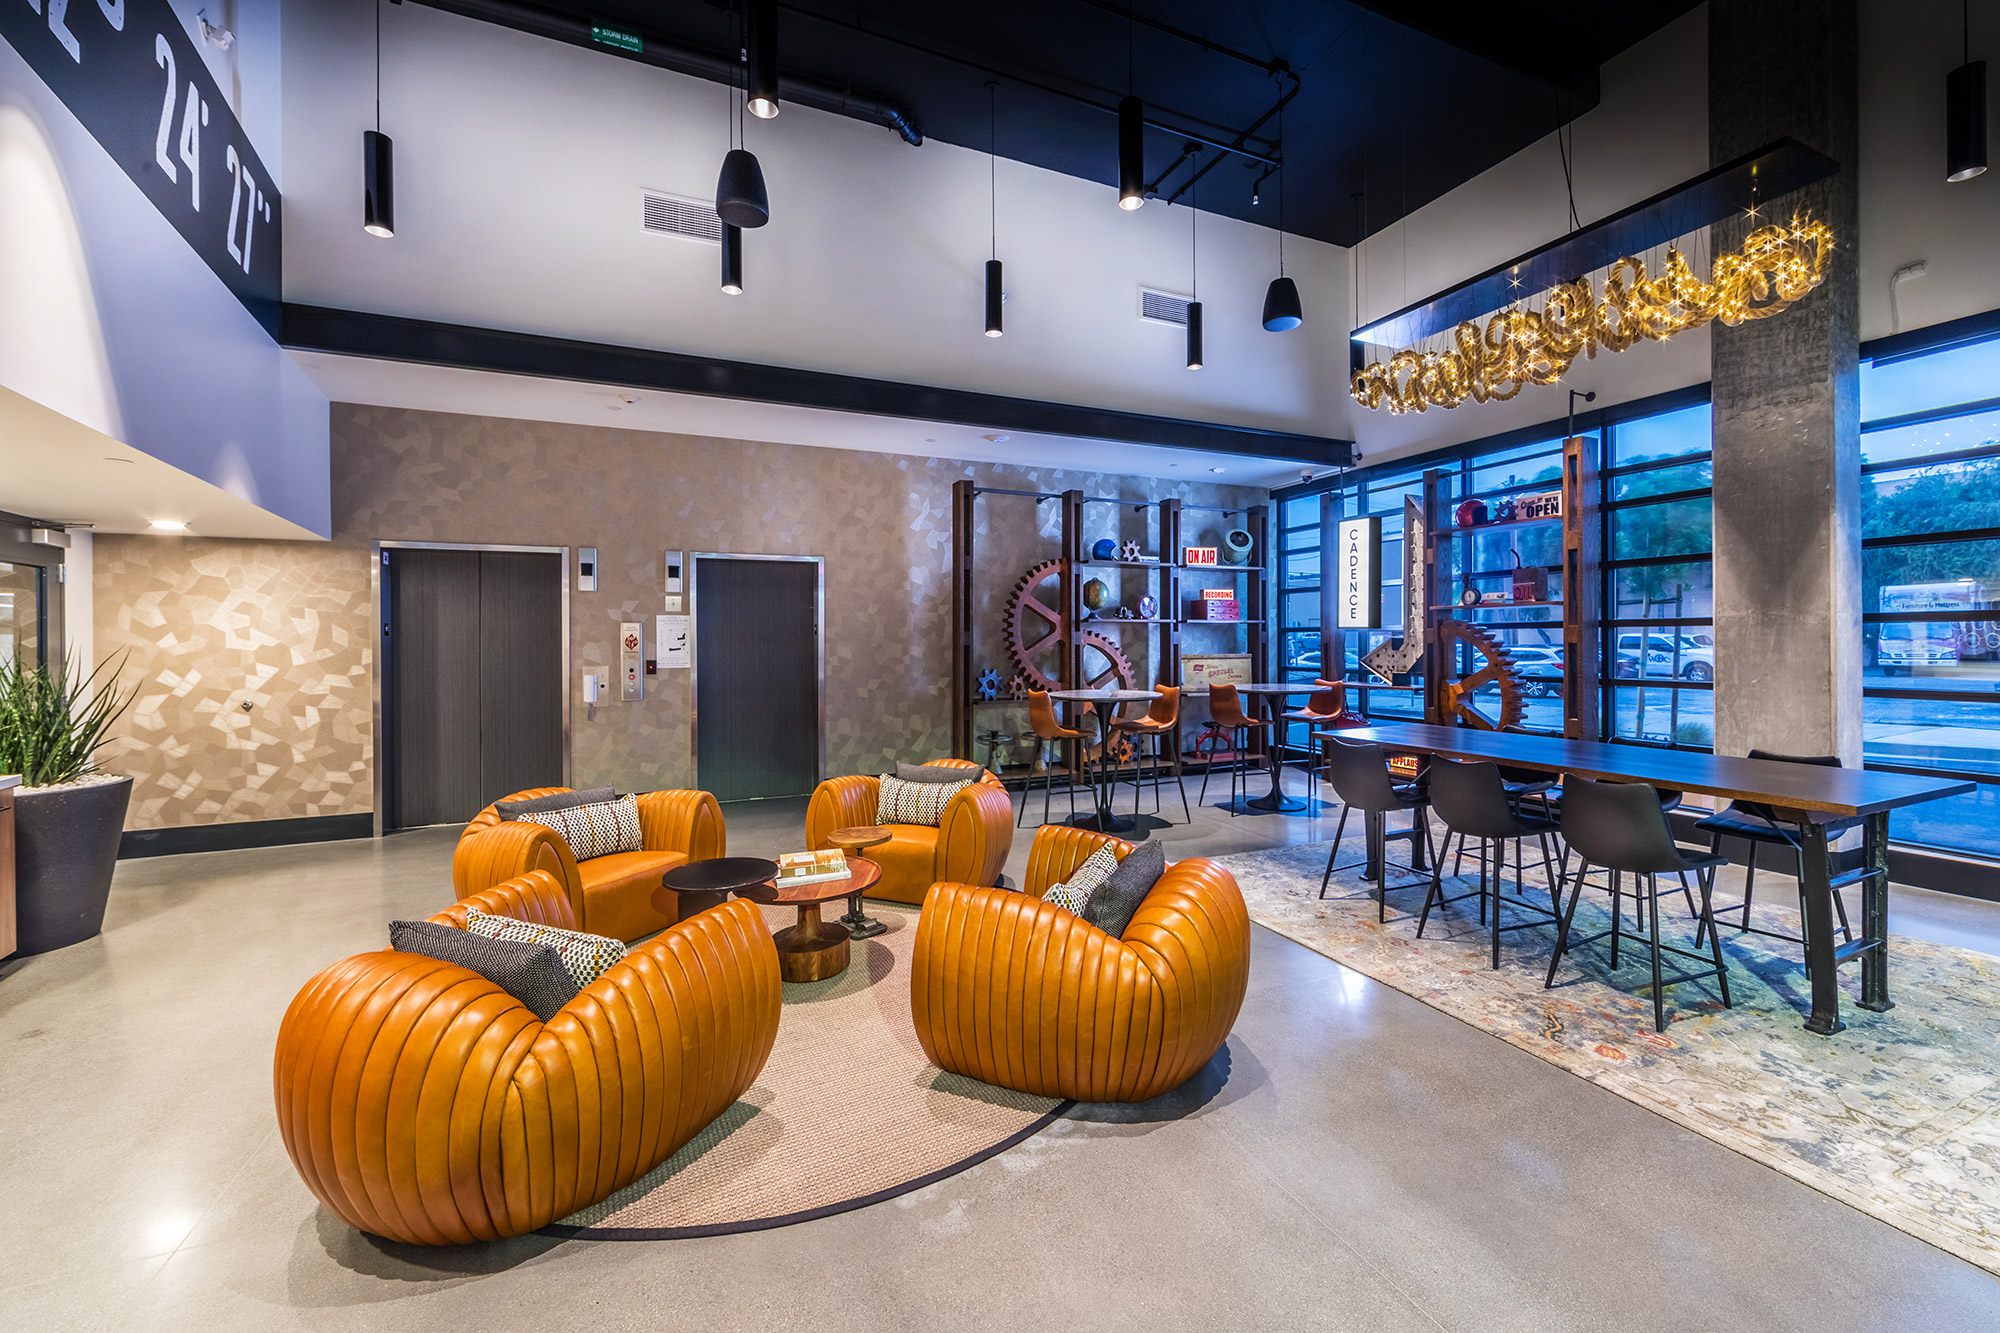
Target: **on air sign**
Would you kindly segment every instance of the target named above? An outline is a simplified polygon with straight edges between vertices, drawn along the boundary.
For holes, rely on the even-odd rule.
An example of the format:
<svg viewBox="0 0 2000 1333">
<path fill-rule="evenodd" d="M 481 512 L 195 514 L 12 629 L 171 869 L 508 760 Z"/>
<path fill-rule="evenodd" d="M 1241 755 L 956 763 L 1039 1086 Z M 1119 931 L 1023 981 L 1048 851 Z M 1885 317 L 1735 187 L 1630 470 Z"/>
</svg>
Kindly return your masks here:
<svg viewBox="0 0 2000 1333">
<path fill-rule="evenodd" d="M 1381 593 L 1380 569 L 1381 519 L 1377 516 L 1340 520 L 1337 531 L 1338 592 L 1337 625 L 1341 628 L 1367 629 L 1380 627 Z"/>
</svg>

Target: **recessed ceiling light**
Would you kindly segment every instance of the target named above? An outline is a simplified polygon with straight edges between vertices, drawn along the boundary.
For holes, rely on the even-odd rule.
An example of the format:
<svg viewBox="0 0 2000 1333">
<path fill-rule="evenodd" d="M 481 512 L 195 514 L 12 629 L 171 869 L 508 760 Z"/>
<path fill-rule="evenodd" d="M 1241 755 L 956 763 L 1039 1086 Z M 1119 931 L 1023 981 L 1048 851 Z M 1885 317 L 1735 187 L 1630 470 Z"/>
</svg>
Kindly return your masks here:
<svg viewBox="0 0 2000 1333">
<path fill-rule="evenodd" d="M 1003 444 L 1007 442 L 1011 439 L 1010 435 L 1003 433 L 988 434 L 983 437 L 988 441 L 995 444 Z"/>
<path fill-rule="evenodd" d="M 185 520 L 157 518 L 150 521 L 150 525 L 153 529 L 161 531 L 178 532 L 187 530 L 188 525 Z"/>
<path fill-rule="evenodd" d="M 1223 473 L 1225 469 L 1219 466 L 1209 468 L 1212 473 Z"/>
</svg>

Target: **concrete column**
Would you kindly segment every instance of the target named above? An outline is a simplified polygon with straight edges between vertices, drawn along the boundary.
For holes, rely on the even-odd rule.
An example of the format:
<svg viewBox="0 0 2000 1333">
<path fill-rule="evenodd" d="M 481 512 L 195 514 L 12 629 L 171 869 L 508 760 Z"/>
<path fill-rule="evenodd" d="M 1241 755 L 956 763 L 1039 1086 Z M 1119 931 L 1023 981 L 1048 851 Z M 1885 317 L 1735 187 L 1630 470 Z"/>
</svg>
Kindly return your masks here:
<svg viewBox="0 0 2000 1333">
<path fill-rule="evenodd" d="M 1850 766 L 1862 759 L 1858 352 L 1857 0 L 1734 0 L 1708 6 L 1710 160 L 1720 165 L 1786 135 L 1829 155 L 1843 166 L 1834 178 L 1772 203 L 1762 219 L 1736 219 L 1712 229 L 1716 252 L 1738 247 L 1752 226 L 1789 219 L 1794 208 L 1803 206 L 1831 226 L 1840 248 L 1823 286 L 1779 316 L 1712 331 L 1716 752 L 1739 755 L 1753 747 L 1803 754 L 1837 754 Z"/>
</svg>

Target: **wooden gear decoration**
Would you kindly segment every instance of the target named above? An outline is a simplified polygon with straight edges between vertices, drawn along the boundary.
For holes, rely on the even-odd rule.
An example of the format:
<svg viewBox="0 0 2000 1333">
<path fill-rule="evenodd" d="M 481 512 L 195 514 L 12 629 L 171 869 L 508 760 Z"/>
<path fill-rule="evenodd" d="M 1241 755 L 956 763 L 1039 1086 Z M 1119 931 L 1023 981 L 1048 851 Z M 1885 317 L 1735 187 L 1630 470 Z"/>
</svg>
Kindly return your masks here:
<svg viewBox="0 0 2000 1333">
<path fill-rule="evenodd" d="M 1034 565 L 1017 582 L 1007 601 L 1005 631 L 1008 649 L 1022 675 L 1033 689 L 1047 690 L 1059 687 L 1060 670 L 1043 670 L 1042 655 L 1051 653 L 1056 664 L 1065 648 L 1067 626 L 1065 614 L 1050 604 L 1061 598 L 1042 596 L 1042 585 L 1061 578 L 1066 562 L 1058 558 Z M 1074 688 L 1133 688 L 1138 673 L 1113 639 L 1092 629 L 1084 629 L 1080 635 L 1084 650 L 1084 680 Z"/>
<path fill-rule="evenodd" d="M 1498 730 L 1521 723 L 1526 682 L 1506 646 L 1477 625 L 1449 617 L 1438 622 L 1433 629 L 1440 662 L 1439 703 L 1443 721 L 1481 729 Z M 1501 705 L 1496 718 L 1483 713 L 1474 696 L 1491 684 L 1498 687 Z M 1464 675 L 1456 675 L 1461 643 L 1484 659 L 1480 668 Z"/>
</svg>

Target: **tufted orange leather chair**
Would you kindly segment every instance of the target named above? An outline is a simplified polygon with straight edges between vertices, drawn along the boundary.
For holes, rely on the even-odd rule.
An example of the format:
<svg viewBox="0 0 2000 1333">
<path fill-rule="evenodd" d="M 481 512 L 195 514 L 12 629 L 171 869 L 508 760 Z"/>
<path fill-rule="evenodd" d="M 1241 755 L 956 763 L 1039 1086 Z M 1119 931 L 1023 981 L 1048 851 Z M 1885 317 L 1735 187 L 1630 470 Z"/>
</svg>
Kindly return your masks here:
<svg viewBox="0 0 2000 1333">
<path fill-rule="evenodd" d="M 866 857 L 881 866 L 881 877 L 867 896 L 918 905 L 934 882 L 949 881 L 988 885 L 998 881 L 1011 845 L 1013 826 L 1011 796 L 995 776 L 971 760 L 945 759 L 932 762 L 965 769 L 978 780 L 951 799 L 937 828 L 915 825 L 887 825 L 892 839 L 867 851 Z M 807 813 L 807 841 L 812 850 L 829 849 L 828 835 L 841 828 L 877 825 L 879 778 L 871 775 L 850 775 L 822 781 L 812 796 Z"/>
<path fill-rule="evenodd" d="M 947 882 L 934 885 L 920 914 L 912 972 L 912 1001 L 916 1032 L 928 1059 L 943 1069 L 1037 1096 L 1138 1103 L 1182 1084 L 1215 1055 L 1233 1027 L 1247 988 L 1250 944 L 1247 908 L 1232 875 L 1214 860 L 1190 859 L 1170 865 L 1119 939 L 1039 897 L 1107 843 L 1122 860 L 1133 844 L 1067 826 L 1044 826 L 1032 844 L 1023 893 Z"/>
<path fill-rule="evenodd" d="M 635 948 L 545 1024 L 489 980 L 453 964 L 392 950 L 355 955 L 320 972 L 296 997 L 281 1023 L 274 1063 L 274 1094 L 282 1139 L 302 1180 L 327 1208 L 360 1231 L 416 1245 L 462 1244 L 524 1234 L 605 1198 L 666 1160 L 749 1089 L 773 1049 L 780 1014 L 780 982 L 772 936 L 755 905 L 738 899 L 702 913 Z M 537 871 L 481 892 L 430 919 L 462 926 L 465 906 L 577 929 L 567 894 L 554 876 Z"/>
<path fill-rule="evenodd" d="M 468 822 L 455 851 L 452 870 L 456 897 L 463 899 L 533 870 L 547 870 L 562 887 L 581 930 L 628 941 L 659 931 L 678 919 L 655 911 L 652 900 L 665 871 L 686 862 L 726 855 L 726 831 L 717 800 L 706 791 L 674 790 L 638 794 L 637 799 L 644 850 L 575 861 L 565 840 L 544 826 L 524 821 L 502 821 L 491 805 Z M 567 788 L 541 788 L 518 792 L 502 800 L 521 800 L 565 792 Z"/>
</svg>

